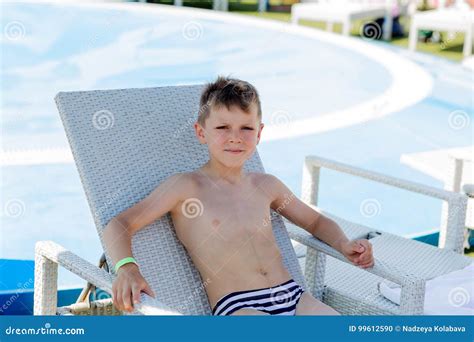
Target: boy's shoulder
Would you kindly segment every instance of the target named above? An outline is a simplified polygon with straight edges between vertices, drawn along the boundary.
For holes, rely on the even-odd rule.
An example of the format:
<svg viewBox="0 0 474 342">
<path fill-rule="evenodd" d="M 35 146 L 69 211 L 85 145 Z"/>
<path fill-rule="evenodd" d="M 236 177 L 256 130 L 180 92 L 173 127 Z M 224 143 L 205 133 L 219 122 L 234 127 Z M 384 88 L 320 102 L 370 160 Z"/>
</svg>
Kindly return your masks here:
<svg viewBox="0 0 474 342">
<path fill-rule="evenodd" d="M 166 178 L 163 183 L 161 183 L 159 187 L 164 187 L 164 190 L 171 190 L 178 196 L 192 193 L 197 187 L 198 183 L 195 175 L 191 172 L 178 172 L 180 173 L 175 173 Z"/>
<path fill-rule="evenodd" d="M 192 171 L 176 173 L 169 177 L 170 180 L 175 180 L 176 185 L 181 189 L 185 190 L 187 192 L 194 190 L 198 190 L 200 188 L 208 186 L 209 184 L 208 178 L 201 172 L 197 169 Z"/>
<path fill-rule="evenodd" d="M 182 185 L 180 184 L 188 185 L 192 185 L 198 181 L 198 175 L 194 172 L 196 171 L 192 171 L 190 172 L 181 172 L 175 173 L 169 176 L 166 180 L 167 182 L 171 182 L 176 184 L 177 185 Z"/>
<path fill-rule="evenodd" d="M 252 184 L 259 187 L 267 187 L 271 188 L 275 186 L 280 180 L 275 176 L 271 174 L 267 173 L 266 173 L 251 172 L 247 174 L 251 177 Z"/>
</svg>

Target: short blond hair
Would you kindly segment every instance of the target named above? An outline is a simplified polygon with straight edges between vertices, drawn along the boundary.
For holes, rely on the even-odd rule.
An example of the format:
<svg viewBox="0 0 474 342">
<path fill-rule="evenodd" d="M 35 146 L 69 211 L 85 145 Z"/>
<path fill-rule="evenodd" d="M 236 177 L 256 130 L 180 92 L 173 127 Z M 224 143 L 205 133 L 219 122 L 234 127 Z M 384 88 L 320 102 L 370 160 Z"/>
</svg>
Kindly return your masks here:
<svg viewBox="0 0 474 342">
<path fill-rule="evenodd" d="M 255 87 L 249 83 L 245 81 L 228 77 L 218 76 L 217 80 L 207 84 L 201 95 L 200 102 L 200 106 L 198 118 L 198 123 L 204 126 L 205 120 L 209 117 L 212 107 L 226 106 L 229 110 L 231 106 L 235 105 L 247 113 L 250 113 L 251 104 L 256 104 L 258 112 L 257 113 L 258 118 L 261 122 L 262 116 L 261 104 L 258 93 Z"/>
</svg>

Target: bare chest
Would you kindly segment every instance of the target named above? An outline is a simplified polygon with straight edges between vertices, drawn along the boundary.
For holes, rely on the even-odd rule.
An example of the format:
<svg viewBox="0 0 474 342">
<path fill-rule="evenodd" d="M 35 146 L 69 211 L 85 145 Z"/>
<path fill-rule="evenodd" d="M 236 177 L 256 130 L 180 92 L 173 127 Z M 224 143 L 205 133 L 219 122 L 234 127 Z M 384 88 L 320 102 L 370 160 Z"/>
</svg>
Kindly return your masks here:
<svg viewBox="0 0 474 342">
<path fill-rule="evenodd" d="M 221 243 L 242 243 L 251 237 L 255 239 L 261 238 L 267 240 L 272 233 L 270 221 L 270 203 L 267 197 L 259 191 L 232 193 L 206 191 L 202 191 L 199 196 L 184 202 L 178 212 L 173 215 L 178 235 L 183 243 L 190 246 L 198 243 L 203 239 L 219 241 Z"/>
</svg>

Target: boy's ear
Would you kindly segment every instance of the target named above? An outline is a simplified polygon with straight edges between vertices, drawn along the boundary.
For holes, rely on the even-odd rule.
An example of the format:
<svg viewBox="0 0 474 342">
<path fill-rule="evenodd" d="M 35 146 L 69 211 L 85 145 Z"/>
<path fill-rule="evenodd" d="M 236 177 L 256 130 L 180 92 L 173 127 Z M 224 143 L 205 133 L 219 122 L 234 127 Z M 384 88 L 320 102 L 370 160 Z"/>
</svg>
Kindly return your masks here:
<svg viewBox="0 0 474 342">
<path fill-rule="evenodd" d="M 197 121 L 194 125 L 195 132 L 196 136 L 201 144 L 205 144 L 206 143 L 205 136 L 205 130 Z"/>
<path fill-rule="evenodd" d="M 264 125 L 263 123 L 260 123 L 258 134 L 257 139 L 257 146 L 259 142 L 261 137 L 261 133 L 263 129 Z"/>
</svg>

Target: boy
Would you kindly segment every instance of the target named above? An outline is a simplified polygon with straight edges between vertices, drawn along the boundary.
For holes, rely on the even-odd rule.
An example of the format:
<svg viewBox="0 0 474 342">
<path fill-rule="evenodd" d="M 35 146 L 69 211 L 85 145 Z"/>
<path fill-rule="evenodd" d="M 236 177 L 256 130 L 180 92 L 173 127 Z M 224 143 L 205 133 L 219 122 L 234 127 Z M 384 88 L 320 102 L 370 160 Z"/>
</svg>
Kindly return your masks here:
<svg viewBox="0 0 474 342">
<path fill-rule="evenodd" d="M 282 262 L 282 258 L 270 224 L 270 207 L 288 219 L 338 250 L 352 262 L 364 268 L 373 266 L 372 246 L 366 239 L 349 241 L 337 224 L 300 201 L 280 180 L 269 174 L 243 172 L 243 165 L 253 154 L 260 139 L 263 127 L 260 101 L 256 89 L 247 82 L 230 78 L 219 77 L 215 82 L 208 84 L 201 95 L 199 116 L 194 126 L 196 135 L 201 144 L 207 144 L 210 158 L 208 162 L 194 172 L 172 175 L 141 201 L 118 215 L 109 222 L 104 231 L 104 241 L 112 259 L 116 263 L 117 277 L 113 285 L 113 300 L 118 309 L 132 311 L 132 303 L 138 303 L 141 290 L 154 297 L 153 292 L 141 274 L 138 266 L 131 257 L 131 236 L 169 211 L 178 237 L 185 247 L 202 278 L 207 282 L 206 291 L 214 315 L 339 315 L 337 311 L 316 299 L 292 279 Z"/>
</svg>

